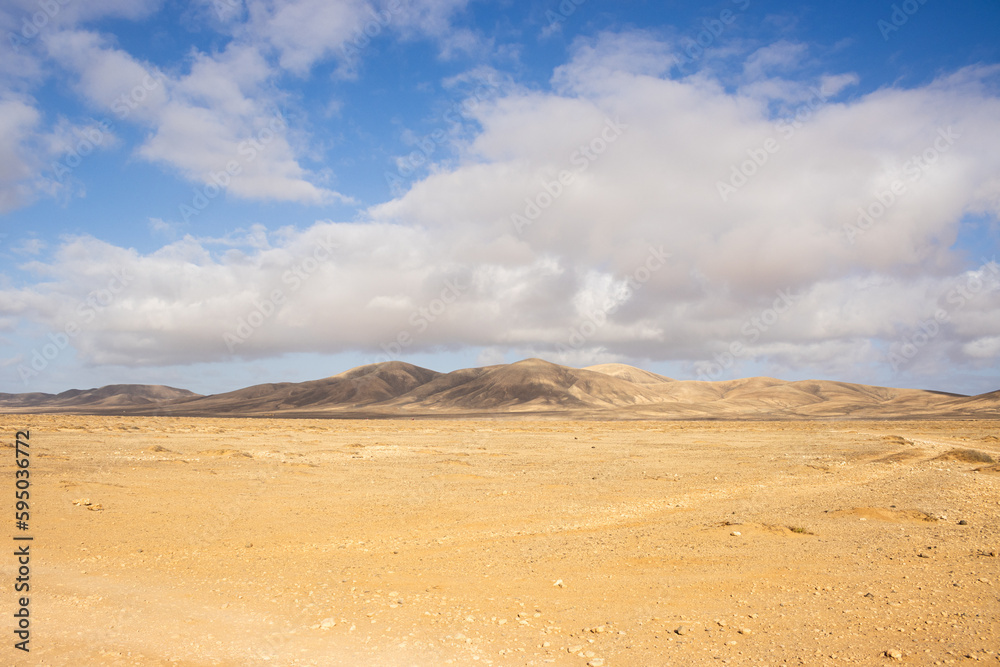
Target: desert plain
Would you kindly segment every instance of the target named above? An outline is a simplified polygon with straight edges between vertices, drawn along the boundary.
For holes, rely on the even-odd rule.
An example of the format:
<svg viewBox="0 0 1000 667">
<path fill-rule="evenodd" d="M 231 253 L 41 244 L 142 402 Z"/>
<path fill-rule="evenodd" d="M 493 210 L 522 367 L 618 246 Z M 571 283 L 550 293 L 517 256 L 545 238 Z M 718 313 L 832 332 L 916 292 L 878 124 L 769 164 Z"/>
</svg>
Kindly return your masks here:
<svg viewBox="0 0 1000 667">
<path fill-rule="evenodd" d="M 0 662 L 13 665 L 211 665 L 544 666 L 947 664 L 1000 661 L 1000 471 L 996 420 L 890 421 L 562 421 L 550 419 L 300 419 L 18 415 L 1 415 L 7 449 L 1 466 L 13 529 L 14 433 L 30 429 L 32 486 L 31 652 L 14 650 L 15 556 L 0 557 L 6 640 Z"/>
</svg>

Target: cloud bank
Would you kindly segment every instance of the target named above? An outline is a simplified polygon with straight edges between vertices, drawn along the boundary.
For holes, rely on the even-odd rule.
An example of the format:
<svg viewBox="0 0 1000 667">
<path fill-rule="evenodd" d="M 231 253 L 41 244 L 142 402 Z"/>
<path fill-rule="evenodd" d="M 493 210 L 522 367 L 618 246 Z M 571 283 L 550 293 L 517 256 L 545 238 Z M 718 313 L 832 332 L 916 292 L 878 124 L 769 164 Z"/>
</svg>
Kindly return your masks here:
<svg viewBox="0 0 1000 667">
<path fill-rule="evenodd" d="M 50 259 L 25 265 L 40 277 L 35 285 L 0 292 L 4 310 L 57 333 L 76 323 L 72 343 L 81 359 L 92 364 L 159 365 L 343 350 L 391 356 L 436 349 L 482 348 L 540 354 L 569 363 L 627 360 L 680 361 L 699 377 L 715 379 L 752 360 L 841 378 L 866 365 L 933 376 L 947 368 L 994 368 L 1000 348 L 1000 274 L 993 258 L 965 256 L 953 247 L 965 217 L 1000 215 L 1000 100 L 996 94 L 997 68 L 979 67 L 948 74 L 920 88 L 889 88 L 851 97 L 852 74 L 830 73 L 810 82 L 785 78 L 802 46 L 785 44 L 752 54 L 735 88 L 703 72 L 681 77 L 669 65 L 672 46 L 642 34 L 606 34 L 577 44 L 569 61 L 553 72 L 550 91 L 511 89 L 474 107 L 481 132 L 454 146 L 462 159 L 449 167 L 441 165 L 397 198 L 372 207 L 358 221 L 328 221 L 276 230 L 254 228 L 225 239 L 187 237 L 145 255 L 86 236 L 65 239 Z M 233 47 L 213 59 L 199 59 L 185 77 L 167 77 L 135 113 L 156 128 L 139 153 L 198 177 L 253 127 L 268 67 L 253 51 Z M 103 105 L 123 92 L 102 82 L 134 77 L 87 77 L 87 72 L 113 69 L 149 71 L 87 33 L 60 35 L 49 48 L 80 68 L 80 93 Z M 307 181 L 287 142 L 276 140 L 250 182 L 261 196 L 309 199 L 333 194 Z M 300 72 L 324 52 L 307 41 L 286 50 L 274 39 L 285 65 Z M 119 292 L 105 296 L 115 271 L 129 278 Z M 31 127 L 31 109 L 20 109 L 12 127 Z"/>
</svg>

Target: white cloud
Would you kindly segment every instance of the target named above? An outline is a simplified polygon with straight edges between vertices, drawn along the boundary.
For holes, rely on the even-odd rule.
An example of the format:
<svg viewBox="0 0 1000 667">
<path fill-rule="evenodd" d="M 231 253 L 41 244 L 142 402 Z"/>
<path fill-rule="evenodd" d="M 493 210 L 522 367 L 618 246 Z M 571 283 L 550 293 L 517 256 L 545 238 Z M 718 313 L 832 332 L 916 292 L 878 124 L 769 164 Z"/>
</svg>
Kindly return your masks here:
<svg viewBox="0 0 1000 667">
<path fill-rule="evenodd" d="M 195 54 L 188 74 L 171 77 L 108 45 L 99 35 L 78 31 L 54 34 L 47 39 L 51 56 L 79 75 L 78 89 L 95 108 L 114 113 L 120 121 L 137 122 L 152 128 L 152 133 L 136 151 L 142 158 L 174 168 L 186 179 L 204 185 L 221 185 L 228 193 L 246 199 L 288 201 L 321 204 L 343 199 L 341 195 L 314 182 L 316 177 L 301 165 L 292 144 L 287 119 L 282 115 L 270 83 L 273 72 L 263 57 L 252 47 L 234 44 L 217 55 Z"/>
<path fill-rule="evenodd" d="M 553 74 L 553 93 L 508 88 L 473 110 L 482 132 L 455 147 L 460 157 L 456 166 L 437 165 L 403 196 L 372 208 L 355 224 L 320 222 L 304 230 L 251 231 L 232 239 L 183 239 L 146 255 L 88 238 L 66 240 L 52 262 L 30 265 L 47 279 L 37 286 L 0 292 L 0 301 L 52 329 L 65 325 L 88 294 L 104 288 L 111 268 L 124 267 L 135 278 L 73 341 L 80 357 L 89 363 L 162 364 L 216 360 L 230 356 L 225 334 L 236 332 L 242 317 L 252 331 L 232 349 L 253 358 L 292 352 L 360 350 L 374 353 L 406 333 L 408 352 L 466 345 L 490 348 L 489 359 L 507 350 L 552 350 L 569 344 L 567 358 L 582 361 L 643 359 L 701 362 L 740 342 L 739 363 L 817 369 L 849 375 L 857 365 L 889 367 L 885 352 L 943 307 L 949 317 L 907 369 L 979 368 L 996 362 L 995 334 L 1000 327 L 1000 287 L 986 269 L 979 294 L 956 307 L 948 295 L 971 278 L 952 246 L 966 215 L 1000 216 L 1000 101 L 991 87 L 996 70 L 970 68 L 915 89 L 887 88 L 846 101 L 816 99 L 795 124 L 774 122 L 773 104 L 799 104 L 811 85 L 832 96 L 857 81 L 854 75 L 827 74 L 805 82 L 786 77 L 800 47 L 787 45 L 758 54 L 753 88 L 728 89 L 704 73 L 678 80 L 666 78 L 670 47 L 644 34 L 607 35 L 576 45 L 573 59 Z M 166 79 L 164 100 L 148 112 L 155 131 L 142 150 L 145 157 L 172 165 L 193 180 L 219 167 L 266 113 L 271 74 L 257 51 L 235 45 L 221 55 L 196 57 L 189 74 Z M 288 142 L 278 134 L 247 172 L 246 193 L 306 201 L 328 195 L 302 171 Z M 577 346 L 571 336 L 632 278 L 631 292 Z M 652 247 L 672 255 L 661 267 L 642 273 Z M 117 91 L 89 85 L 82 84 L 96 99 Z M 882 209 L 860 228 L 859 210 L 876 211 Z M 511 216 L 531 217 L 531 223 L 518 230 Z M 301 64 L 323 55 L 314 48 L 302 56 Z M 781 294 L 795 295 L 776 315 Z M 108 59 L 124 72 L 129 62 Z M 732 190 L 721 197 L 720 181 Z"/>
<path fill-rule="evenodd" d="M 24 205 L 33 195 L 33 189 L 29 182 L 38 168 L 33 159 L 27 143 L 32 139 L 35 128 L 39 122 L 40 114 L 33 106 L 20 99 L 0 99 L 0 214 Z"/>
<path fill-rule="evenodd" d="M 468 0 L 383 0 L 376 2 L 357 0 L 330 2 L 323 0 L 251 0 L 247 3 L 250 20 L 238 32 L 248 43 L 266 45 L 277 53 L 280 67 L 297 75 L 305 77 L 316 63 L 331 59 L 339 62 L 341 76 L 354 77 L 359 62 L 372 41 L 384 38 L 391 34 L 405 38 L 431 38 L 438 42 L 444 56 L 473 51 L 479 44 L 478 38 L 466 29 L 452 25 L 452 17 L 466 6 Z"/>
<path fill-rule="evenodd" d="M 323 0 L 264 0 L 249 2 L 250 22 L 248 28 L 254 40 L 263 40 L 278 51 L 280 66 L 299 75 L 306 75 L 315 62 L 331 57 L 343 56 L 342 46 L 355 36 L 355 30 L 363 32 L 367 21 L 374 21 L 380 32 L 384 29 L 376 17 L 376 13 L 369 3 L 363 0 L 348 0 L 341 2 L 327 2 Z"/>
</svg>

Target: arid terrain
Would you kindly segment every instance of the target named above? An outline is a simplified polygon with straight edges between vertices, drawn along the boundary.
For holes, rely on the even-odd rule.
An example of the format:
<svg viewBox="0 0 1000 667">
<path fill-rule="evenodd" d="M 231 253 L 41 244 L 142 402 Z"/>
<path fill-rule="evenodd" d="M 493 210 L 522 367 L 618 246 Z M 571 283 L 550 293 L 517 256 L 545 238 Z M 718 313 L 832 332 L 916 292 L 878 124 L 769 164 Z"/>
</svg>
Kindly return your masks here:
<svg viewBox="0 0 1000 667">
<path fill-rule="evenodd" d="M 709 422 L 502 420 L 337 420 L 90 416 L 17 414 L 0 416 L 8 448 L 18 430 L 30 429 L 32 485 L 31 654 L 13 650 L 14 555 L 0 559 L 6 639 L 0 663 L 20 665 L 381 665 L 398 667 L 450 665 L 706 665 L 951 664 L 1000 661 L 1000 473 L 996 420 Z M 8 509 L 13 510 L 14 458 L 10 448 L 2 461 Z"/>
<path fill-rule="evenodd" d="M 677 380 L 616 362 L 577 369 L 536 359 L 442 373 L 399 361 L 370 364 L 314 381 L 267 383 L 207 396 L 168 386 L 127 384 L 49 394 L 40 393 L 0 394 L 0 413 L 112 414 L 133 416 L 351 418 L 414 418 L 527 416 L 579 420 L 689 420 L 916 419 L 1000 419 L 1000 390 L 973 396 L 921 389 L 883 387 L 824 380 L 785 381 L 765 376 L 719 381 Z"/>
</svg>

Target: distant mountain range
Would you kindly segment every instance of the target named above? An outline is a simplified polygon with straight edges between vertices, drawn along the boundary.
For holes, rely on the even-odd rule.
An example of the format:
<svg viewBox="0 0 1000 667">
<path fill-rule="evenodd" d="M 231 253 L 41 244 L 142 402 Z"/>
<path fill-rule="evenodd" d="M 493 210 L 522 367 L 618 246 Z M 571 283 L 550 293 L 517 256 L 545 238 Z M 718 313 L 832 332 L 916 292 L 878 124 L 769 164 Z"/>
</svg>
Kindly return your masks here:
<svg viewBox="0 0 1000 667">
<path fill-rule="evenodd" d="M 580 369 L 565 367 L 534 358 L 513 363 L 441 373 L 399 361 L 362 366 L 325 379 L 298 383 L 264 384 L 206 397 L 181 389 L 155 385 L 111 385 L 97 389 L 68 391 L 58 394 L 0 394 L 0 413 L 66 413 L 225 417 L 264 416 L 330 418 L 485 417 L 512 416 L 613 419 L 797 419 L 1000 418 L 1000 390 L 972 397 L 924 390 L 887 388 L 830 381 L 785 381 L 764 377 L 712 382 L 675 380 L 623 364 L 603 364 Z"/>
</svg>

